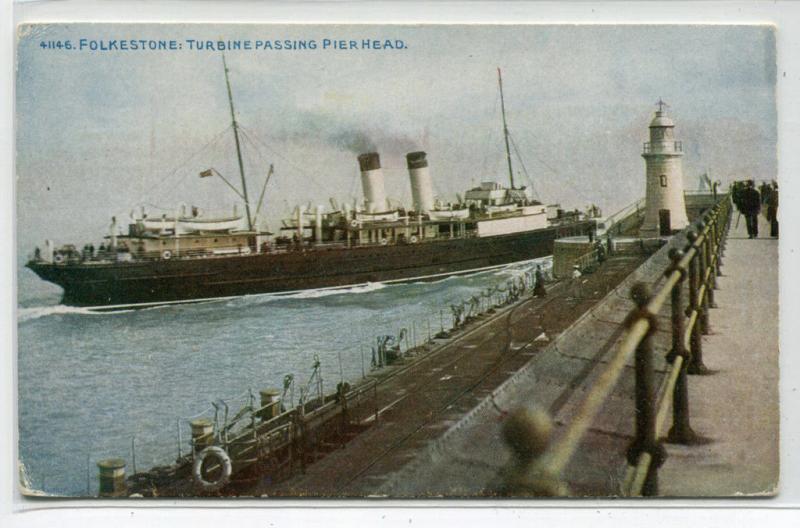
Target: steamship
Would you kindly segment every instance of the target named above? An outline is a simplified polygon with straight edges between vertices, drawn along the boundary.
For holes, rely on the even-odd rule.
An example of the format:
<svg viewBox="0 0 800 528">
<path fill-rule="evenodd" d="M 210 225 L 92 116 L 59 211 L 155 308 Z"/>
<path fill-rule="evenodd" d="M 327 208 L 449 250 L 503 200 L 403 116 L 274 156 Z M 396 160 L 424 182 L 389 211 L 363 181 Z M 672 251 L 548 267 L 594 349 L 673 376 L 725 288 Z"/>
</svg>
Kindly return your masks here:
<svg viewBox="0 0 800 528">
<path fill-rule="evenodd" d="M 64 288 L 62 303 L 69 305 L 112 308 L 135 305 L 141 306 L 255 294 L 353 286 L 366 283 L 423 280 L 496 267 L 552 254 L 554 240 L 561 237 L 587 234 L 595 229 L 595 221 L 579 212 L 565 212 L 556 205 L 545 205 L 535 199 L 531 189 L 514 185 L 500 71 L 498 75 L 510 186 L 488 181 L 466 191 L 456 204 L 435 200 L 426 152 L 411 152 L 406 155 L 413 204 L 409 207 L 391 207 L 386 195 L 379 153 L 371 152 L 358 155 L 364 201 L 340 206 L 332 200 L 332 209 L 299 207 L 282 224 L 279 234 L 256 229 L 250 206 L 227 66 L 223 63 L 242 187 L 237 192 L 244 203 L 244 214 L 209 218 L 197 208 L 180 207 L 174 214 L 151 218 L 144 209 L 132 214 L 124 235 L 114 219 L 101 247 L 65 245 L 57 248 L 48 240 L 43 251 L 38 249 L 26 265 L 41 278 Z M 211 169 L 200 176 L 213 176 Z"/>
</svg>

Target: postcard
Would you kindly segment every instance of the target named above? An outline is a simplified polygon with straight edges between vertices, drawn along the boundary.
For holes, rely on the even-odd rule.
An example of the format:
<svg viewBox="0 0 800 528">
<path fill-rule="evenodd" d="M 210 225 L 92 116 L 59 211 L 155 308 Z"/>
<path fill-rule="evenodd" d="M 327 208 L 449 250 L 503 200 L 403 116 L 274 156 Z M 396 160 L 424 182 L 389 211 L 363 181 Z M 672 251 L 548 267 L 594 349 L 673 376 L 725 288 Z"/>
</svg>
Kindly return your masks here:
<svg viewBox="0 0 800 528">
<path fill-rule="evenodd" d="M 15 131 L 19 487 L 25 495 L 55 497 L 331 497 L 335 498 L 688 497 L 774 495 L 778 490 L 778 243 L 779 235 L 775 28 L 767 25 L 354 25 L 52 23 L 17 27 Z"/>
</svg>

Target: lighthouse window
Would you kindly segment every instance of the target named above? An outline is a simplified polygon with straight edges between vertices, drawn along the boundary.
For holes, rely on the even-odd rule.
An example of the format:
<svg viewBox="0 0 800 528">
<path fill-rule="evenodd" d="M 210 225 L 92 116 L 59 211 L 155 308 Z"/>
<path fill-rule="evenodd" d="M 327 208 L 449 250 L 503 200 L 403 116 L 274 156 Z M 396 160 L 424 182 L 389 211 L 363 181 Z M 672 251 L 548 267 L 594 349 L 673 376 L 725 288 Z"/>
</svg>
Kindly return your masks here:
<svg viewBox="0 0 800 528">
<path fill-rule="evenodd" d="M 666 175 L 661 175 L 660 178 L 660 185 L 663 187 L 667 187 L 667 179 Z"/>
</svg>

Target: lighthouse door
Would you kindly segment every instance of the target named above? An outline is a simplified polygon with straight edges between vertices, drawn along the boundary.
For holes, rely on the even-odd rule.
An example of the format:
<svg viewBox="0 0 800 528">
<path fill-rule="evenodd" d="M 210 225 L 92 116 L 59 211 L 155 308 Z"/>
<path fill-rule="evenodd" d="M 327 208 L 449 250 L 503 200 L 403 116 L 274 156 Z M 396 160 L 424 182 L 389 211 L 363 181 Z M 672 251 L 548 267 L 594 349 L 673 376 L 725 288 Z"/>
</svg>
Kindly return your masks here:
<svg viewBox="0 0 800 528">
<path fill-rule="evenodd" d="M 659 212 L 659 232 L 660 236 L 667 236 L 671 235 L 671 225 L 670 210 L 666 209 L 660 209 Z"/>
</svg>

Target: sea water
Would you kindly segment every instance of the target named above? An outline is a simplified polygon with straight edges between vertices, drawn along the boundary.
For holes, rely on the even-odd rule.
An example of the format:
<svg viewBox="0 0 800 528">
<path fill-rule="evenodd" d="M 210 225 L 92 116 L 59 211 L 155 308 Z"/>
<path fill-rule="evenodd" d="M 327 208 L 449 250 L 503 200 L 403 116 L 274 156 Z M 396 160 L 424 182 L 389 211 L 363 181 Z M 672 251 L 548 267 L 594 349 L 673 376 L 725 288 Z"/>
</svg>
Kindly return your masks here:
<svg viewBox="0 0 800 528">
<path fill-rule="evenodd" d="M 283 389 L 284 376 L 294 375 L 294 385 L 286 394 L 297 403 L 311 376 L 315 359 L 319 358 L 325 394 L 333 392 L 340 381 L 356 382 L 371 371 L 372 349 L 378 336 L 399 334 L 404 327 L 408 339 L 403 348 L 453 325 L 450 304 L 457 304 L 492 287 L 505 285 L 510 279 L 532 271 L 537 264 L 549 271 L 551 261 L 547 258 L 461 276 L 453 276 L 430 282 L 378 283 L 333 290 L 310 290 L 287 295 L 266 294 L 196 303 L 103 312 L 60 305 L 60 290 L 20 267 L 18 275 L 18 376 L 19 454 L 24 476 L 32 489 L 66 497 L 97 494 L 96 461 L 115 456 L 127 460 L 130 475 L 134 459 L 138 471 L 170 463 L 179 455 L 178 431 L 180 427 L 183 453 L 188 452 L 189 419 L 196 416 L 214 417 L 211 402 L 226 401 L 234 412 L 247 401 L 249 389 L 259 402 L 258 390 L 269 388 Z"/>
</svg>

